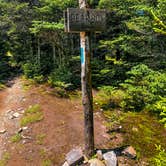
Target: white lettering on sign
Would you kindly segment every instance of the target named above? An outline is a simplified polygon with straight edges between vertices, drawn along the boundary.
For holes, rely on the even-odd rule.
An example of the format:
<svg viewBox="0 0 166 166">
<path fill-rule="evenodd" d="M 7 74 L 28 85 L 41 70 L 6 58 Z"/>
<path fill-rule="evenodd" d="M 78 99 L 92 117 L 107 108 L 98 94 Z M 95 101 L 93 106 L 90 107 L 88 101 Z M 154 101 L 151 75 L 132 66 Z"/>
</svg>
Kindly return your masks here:
<svg viewBox="0 0 166 166">
<path fill-rule="evenodd" d="M 105 30 L 106 22 L 106 12 L 105 10 L 87 9 L 81 9 L 69 8 L 65 14 L 65 28 L 67 32 L 71 32 L 92 31 L 101 31 Z"/>
</svg>

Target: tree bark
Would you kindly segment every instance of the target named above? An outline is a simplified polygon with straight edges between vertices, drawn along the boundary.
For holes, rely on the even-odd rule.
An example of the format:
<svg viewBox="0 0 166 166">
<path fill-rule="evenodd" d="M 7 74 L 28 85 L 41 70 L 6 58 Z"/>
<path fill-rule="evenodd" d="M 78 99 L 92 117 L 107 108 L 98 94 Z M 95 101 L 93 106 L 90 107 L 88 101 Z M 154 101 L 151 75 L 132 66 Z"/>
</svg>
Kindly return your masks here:
<svg viewBox="0 0 166 166">
<path fill-rule="evenodd" d="M 40 58 L 41 54 L 40 43 L 40 38 L 38 36 L 38 47 L 37 60 L 38 65 L 40 66 Z"/>
<path fill-rule="evenodd" d="M 82 93 L 82 101 L 84 113 L 84 128 L 85 150 L 85 154 L 87 157 L 91 157 L 93 155 L 94 151 L 94 133 L 93 114 L 93 103 L 92 90 L 91 71 L 91 60 L 90 37 L 89 33 L 85 32 L 81 32 L 80 34 L 81 38 L 81 70 L 82 68 L 81 75 Z"/>
</svg>

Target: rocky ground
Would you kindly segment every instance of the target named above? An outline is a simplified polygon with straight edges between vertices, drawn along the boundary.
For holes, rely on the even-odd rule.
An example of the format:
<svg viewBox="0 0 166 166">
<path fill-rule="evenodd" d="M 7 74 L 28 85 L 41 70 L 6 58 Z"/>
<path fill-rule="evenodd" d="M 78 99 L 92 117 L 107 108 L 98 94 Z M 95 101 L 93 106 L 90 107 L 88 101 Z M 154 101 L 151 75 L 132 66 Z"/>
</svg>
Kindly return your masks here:
<svg viewBox="0 0 166 166">
<path fill-rule="evenodd" d="M 52 165 L 59 166 L 64 163 L 65 158 L 65 154 L 69 152 L 73 148 L 78 147 L 83 147 L 83 116 L 80 99 L 74 99 L 74 100 L 58 98 L 48 92 L 51 90 L 45 86 L 36 86 L 27 84 L 26 81 L 18 78 L 8 84 L 11 86 L 0 92 L 0 151 L 0 165 L 17 166 L 37 166 L 44 165 L 42 166 Z M 95 112 L 95 140 L 96 148 L 104 149 L 109 148 L 109 136 L 104 125 L 105 121 L 101 113 L 99 112 Z M 25 126 L 21 128 L 20 121 L 24 116 L 26 110 L 36 104 L 40 106 L 43 117 L 41 121 Z"/>
</svg>

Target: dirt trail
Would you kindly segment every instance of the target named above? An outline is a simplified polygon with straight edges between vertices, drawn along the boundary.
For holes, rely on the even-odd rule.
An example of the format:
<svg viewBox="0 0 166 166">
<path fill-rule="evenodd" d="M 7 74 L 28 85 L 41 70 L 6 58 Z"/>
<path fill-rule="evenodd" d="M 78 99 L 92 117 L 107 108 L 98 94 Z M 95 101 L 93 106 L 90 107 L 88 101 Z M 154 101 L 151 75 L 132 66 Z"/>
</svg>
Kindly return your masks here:
<svg viewBox="0 0 166 166">
<path fill-rule="evenodd" d="M 81 100 L 60 99 L 45 92 L 50 92 L 49 88 L 42 86 L 33 86 L 27 91 L 25 91 L 23 85 L 24 81 L 19 78 L 17 78 L 14 82 L 13 86 L 10 87 L 5 90 L 0 92 L 0 121 L 1 131 L 6 129 L 6 133 L 0 134 L 0 159 L 6 150 L 10 157 L 7 164 L 9 166 L 41 166 L 48 163 L 53 163 L 49 165 L 59 166 L 63 163 L 65 154 L 75 147 L 79 146 L 83 147 L 83 116 L 81 104 Z M 11 143 L 10 139 L 13 134 L 17 133 L 20 127 L 19 124 L 19 119 L 22 115 L 23 110 L 26 110 L 29 106 L 35 104 L 39 104 L 41 108 L 44 115 L 44 119 L 40 122 L 38 122 L 28 126 L 28 128 L 24 134 L 28 139 L 23 139 L 18 143 Z M 109 136 L 106 132 L 106 128 L 104 125 L 105 121 L 100 112 L 96 112 L 94 115 L 95 119 L 95 140 L 96 148 L 108 148 L 109 140 Z M 11 118 L 10 115 L 16 112 L 20 114 L 19 118 Z"/>
</svg>

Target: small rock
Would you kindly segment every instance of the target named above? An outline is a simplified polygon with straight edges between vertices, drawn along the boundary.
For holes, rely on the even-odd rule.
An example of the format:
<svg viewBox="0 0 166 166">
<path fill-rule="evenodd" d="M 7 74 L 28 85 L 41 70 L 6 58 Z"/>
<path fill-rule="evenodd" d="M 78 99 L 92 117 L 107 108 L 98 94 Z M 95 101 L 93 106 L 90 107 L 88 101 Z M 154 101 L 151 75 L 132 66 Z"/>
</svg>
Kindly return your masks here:
<svg viewBox="0 0 166 166">
<path fill-rule="evenodd" d="M 19 128 L 18 133 L 20 133 L 24 130 L 22 128 Z"/>
<path fill-rule="evenodd" d="M 18 108 L 17 111 L 19 111 L 19 112 L 23 110 L 23 108 Z"/>
<path fill-rule="evenodd" d="M 17 112 L 16 112 L 13 114 L 13 118 L 17 118 L 21 115 Z"/>
<path fill-rule="evenodd" d="M 117 166 L 117 158 L 115 152 L 111 151 L 106 153 L 103 155 L 104 161 L 105 159 L 106 166 Z"/>
<path fill-rule="evenodd" d="M 27 143 L 27 140 L 23 140 L 22 143 L 23 144 Z"/>
<path fill-rule="evenodd" d="M 82 150 L 79 148 L 75 149 L 74 149 L 69 152 L 66 156 L 66 160 L 69 165 L 70 166 L 75 166 L 81 162 L 82 160 L 83 162 L 83 158 L 84 159 Z"/>
<path fill-rule="evenodd" d="M 122 151 L 122 155 L 123 154 L 128 157 L 132 159 L 135 159 L 136 157 L 136 153 L 135 149 L 131 146 L 130 146 L 126 148 Z"/>
<path fill-rule="evenodd" d="M 9 120 L 14 119 L 13 115 L 9 115 L 8 118 Z"/>
<path fill-rule="evenodd" d="M 25 110 L 20 111 L 21 114 L 24 114 L 25 112 Z"/>
<path fill-rule="evenodd" d="M 27 139 L 31 140 L 32 138 L 33 137 L 22 135 L 21 135 L 23 139 Z"/>
<path fill-rule="evenodd" d="M 12 109 L 9 109 L 9 111 L 8 109 L 6 113 L 11 113 L 12 111 Z"/>
<path fill-rule="evenodd" d="M 0 129 L 0 134 L 2 134 L 6 133 L 6 129 Z"/>
<path fill-rule="evenodd" d="M 24 132 L 23 131 L 28 129 L 28 127 L 21 127 L 23 128 L 19 128 L 18 133 Z"/>
<path fill-rule="evenodd" d="M 101 150 L 97 150 L 97 154 L 96 152 L 97 156 L 97 158 L 100 160 L 104 159 L 103 158 L 102 151 Z"/>
<path fill-rule="evenodd" d="M 27 100 L 24 98 L 21 100 L 24 102 Z"/>
<path fill-rule="evenodd" d="M 27 130 L 29 128 L 26 126 L 21 128 L 24 130 Z"/>
<path fill-rule="evenodd" d="M 122 129 L 122 126 L 119 126 L 119 129 Z"/>
<path fill-rule="evenodd" d="M 90 161 L 89 159 L 90 166 L 105 166 L 103 162 L 98 159 L 91 159 Z"/>
<path fill-rule="evenodd" d="M 68 166 L 70 165 L 66 162 L 61 166 Z"/>
</svg>

